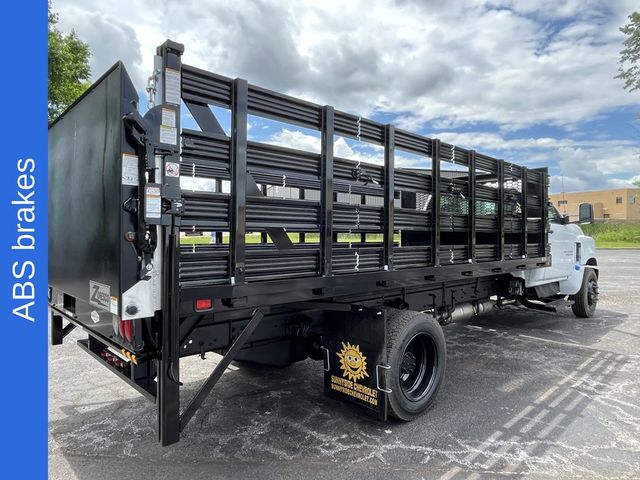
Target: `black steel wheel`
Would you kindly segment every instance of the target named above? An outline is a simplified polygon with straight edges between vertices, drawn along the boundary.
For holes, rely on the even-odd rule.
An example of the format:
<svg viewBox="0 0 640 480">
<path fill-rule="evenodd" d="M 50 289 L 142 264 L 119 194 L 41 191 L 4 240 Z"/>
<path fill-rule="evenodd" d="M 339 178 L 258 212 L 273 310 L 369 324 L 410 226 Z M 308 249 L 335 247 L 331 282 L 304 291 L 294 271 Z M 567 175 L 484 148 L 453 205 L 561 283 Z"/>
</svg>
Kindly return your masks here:
<svg viewBox="0 0 640 480">
<path fill-rule="evenodd" d="M 431 405 L 443 380 L 446 366 L 446 345 L 441 326 L 430 316 L 419 312 L 390 310 L 388 314 L 387 338 L 387 349 L 388 361 L 391 368 L 387 377 L 388 386 L 393 391 L 388 394 L 390 414 L 398 419 L 409 421 L 421 414 Z"/>
<path fill-rule="evenodd" d="M 587 268 L 584 273 L 582 284 L 579 292 L 575 295 L 574 302 L 572 306 L 573 313 L 578 317 L 585 318 L 589 318 L 594 316 L 596 310 L 598 299 L 598 278 L 596 272 L 591 268 Z"/>
</svg>

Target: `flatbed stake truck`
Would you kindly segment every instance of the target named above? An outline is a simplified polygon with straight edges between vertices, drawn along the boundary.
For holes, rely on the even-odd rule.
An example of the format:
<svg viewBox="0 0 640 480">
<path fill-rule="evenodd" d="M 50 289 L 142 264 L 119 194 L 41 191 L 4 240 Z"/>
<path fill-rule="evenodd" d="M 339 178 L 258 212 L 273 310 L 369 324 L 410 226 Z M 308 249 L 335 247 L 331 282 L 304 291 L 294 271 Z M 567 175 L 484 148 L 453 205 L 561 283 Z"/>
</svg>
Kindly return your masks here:
<svg viewBox="0 0 640 480">
<path fill-rule="evenodd" d="M 325 392 L 335 398 L 355 402 L 383 419 L 391 416 L 408 421 L 423 413 L 433 402 L 445 374 L 446 348 L 442 324 L 469 318 L 510 302 L 550 311 L 558 301 L 569 302 L 578 317 L 594 315 L 598 294 L 598 272 L 594 242 L 575 225 L 568 224 L 548 202 L 548 176 L 546 168 L 532 169 L 325 106 L 315 104 L 181 63 L 183 45 L 168 40 L 158 48 L 149 88 L 149 110 L 141 115 L 138 95 L 122 63 L 115 65 L 49 127 L 49 298 L 52 344 L 58 344 L 77 326 L 87 334 L 77 344 L 158 407 L 158 437 L 162 445 L 174 444 L 231 362 L 284 367 L 309 357 L 318 360 L 325 372 Z M 248 139 L 249 114 L 317 131 L 321 142 L 321 152 L 308 152 Z M 221 353 L 222 359 L 192 399 L 180 399 L 180 359 L 209 352 Z M 336 156 L 334 146 L 336 136 L 382 146 L 385 161 L 369 165 Z M 423 157 L 424 168 L 402 168 L 403 152 Z M 226 109 L 232 121 L 227 135 L 216 113 Z M 197 129 L 180 125 L 189 113 Z M 195 238 L 208 238 L 208 243 L 193 243 Z"/>
</svg>

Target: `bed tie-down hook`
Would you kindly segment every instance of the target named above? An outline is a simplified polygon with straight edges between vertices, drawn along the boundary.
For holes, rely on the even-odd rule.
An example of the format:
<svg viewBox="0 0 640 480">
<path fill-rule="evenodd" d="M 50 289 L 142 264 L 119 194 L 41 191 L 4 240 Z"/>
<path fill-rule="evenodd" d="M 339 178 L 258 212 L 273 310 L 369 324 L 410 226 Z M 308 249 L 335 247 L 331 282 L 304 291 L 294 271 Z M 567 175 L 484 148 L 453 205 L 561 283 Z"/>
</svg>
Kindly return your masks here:
<svg viewBox="0 0 640 480">
<path fill-rule="evenodd" d="M 374 179 L 372 175 L 360 166 L 360 162 L 358 162 L 357 166 L 352 169 L 352 176 L 355 180 L 363 182 L 365 186 L 370 183 L 377 185 L 380 183 Z"/>
</svg>

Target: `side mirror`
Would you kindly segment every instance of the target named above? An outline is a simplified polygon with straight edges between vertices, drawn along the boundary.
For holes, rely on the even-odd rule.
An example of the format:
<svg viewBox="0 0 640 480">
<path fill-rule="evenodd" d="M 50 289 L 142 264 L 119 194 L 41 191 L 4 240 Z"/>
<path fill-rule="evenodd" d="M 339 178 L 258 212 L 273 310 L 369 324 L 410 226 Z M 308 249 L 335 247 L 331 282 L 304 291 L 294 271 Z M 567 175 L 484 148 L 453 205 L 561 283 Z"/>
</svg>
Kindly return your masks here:
<svg viewBox="0 0 640 480">
<path fill-rule="evenodd" d="M 570 221 L 570 217 L 569 215 L 565 215 L 561 218 L 563 219 L 563 224 L 567 225 L 571 223 Z"/>
<path fill-rule="evenodd" d="M 579 223 L 584 224 L 593 224 L 593 205 L 589 203 L 583 203 L 579 205 Z"/>
</svg>

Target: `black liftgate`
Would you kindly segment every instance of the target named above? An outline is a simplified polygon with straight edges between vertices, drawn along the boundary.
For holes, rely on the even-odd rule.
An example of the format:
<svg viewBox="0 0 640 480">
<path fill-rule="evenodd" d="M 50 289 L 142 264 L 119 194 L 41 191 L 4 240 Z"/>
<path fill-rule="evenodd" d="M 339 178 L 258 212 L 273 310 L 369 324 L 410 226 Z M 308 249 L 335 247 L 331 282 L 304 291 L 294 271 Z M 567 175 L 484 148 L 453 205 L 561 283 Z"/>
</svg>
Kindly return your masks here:
<svg viewBox="0 0 640 480">
<path fill-rule="evenodd" d="M 176 112 L 181 152 L 162 156 L 162 194 L 170 208 L 162 212 L 163 304 L 154 321 L 158 351 L 146 353 L 157 360 L 157 390 L 155 396 L 159 410 L 159 436 L 164 445 L 176 442 L 180 433 L 231 360 L 255 330 L 264 315 L 280 312 L 335 306 L 339 298 L 375 298 L 404 289 L 433 288 L 435 282 L 460 281 L 546 265 L 548 258 L 546 222 L 547 169 L 530 169 L 414 133 L 251 85 L 242 79 L 231 79 L 181 63 L 182 45 L 169 41 L 158 49 L 160 97 L 166 102 L 170 94 L 184 104 L 201 130 L 180 129 L 180 111 Z M 180 412 L 179 357 L 200 353 L 185 342 L 197 330 L 211 337 L 222 331 L 226 340 L 207 348 L 228 353 L 189 405 Z M 314 130 L 320 135 L 319 154 L 248 140 L 247 122 L 249 114 Z M 384 147 L 383 165 L 365 164 L 335 156 L 334 141 L 339 136 Z M 180 244 L 180 234 L 210 233 L 214 242 L 203 245 Z M 231 136 L 227 136 L 213 112 L 212 105 L 230 110 Z M 403 168 L 400 160 L 404 152 L 422 157 L 420 168 Z M 196 300 L 213 301 L 208 313 L 196 310 Z M 273 192 L 284 187 L 287 198 Z M 179 173 L 182 190 L 175 185 Z M 215 187 L 201 189 L 202 182 Z"/>
</svg>

